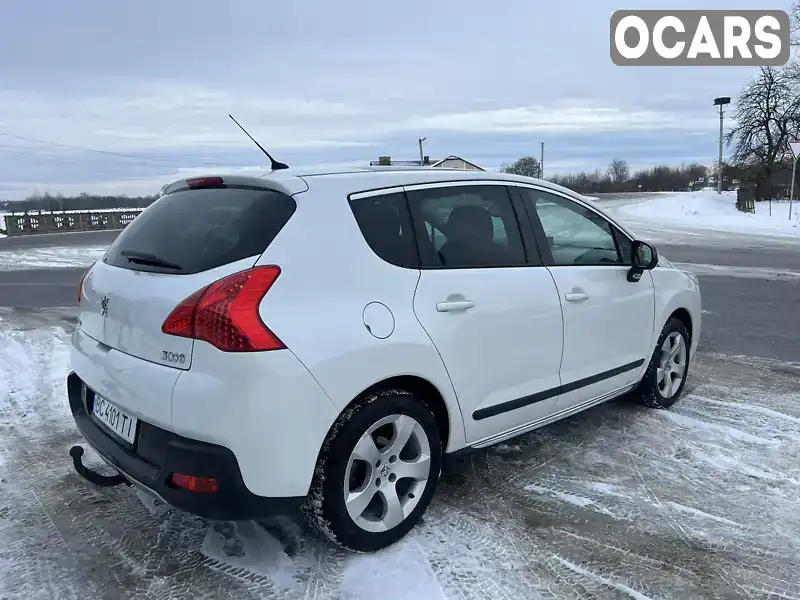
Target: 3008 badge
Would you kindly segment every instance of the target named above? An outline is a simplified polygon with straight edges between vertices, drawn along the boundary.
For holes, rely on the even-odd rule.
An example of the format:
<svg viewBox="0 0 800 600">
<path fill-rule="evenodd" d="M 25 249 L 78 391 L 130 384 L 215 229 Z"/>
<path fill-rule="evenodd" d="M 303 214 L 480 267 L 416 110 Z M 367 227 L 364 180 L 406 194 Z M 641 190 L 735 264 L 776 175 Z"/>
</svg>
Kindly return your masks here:
<svg viewBox="0 0 800 600">
<path fill-rule="evenodd" d="M 186 360 L 185 354 L 173 353 L 175 352 L 162 351 L 161 355 L 163 360 L 168 362 L 175 363 L 184 364 Z"/>
</svg>

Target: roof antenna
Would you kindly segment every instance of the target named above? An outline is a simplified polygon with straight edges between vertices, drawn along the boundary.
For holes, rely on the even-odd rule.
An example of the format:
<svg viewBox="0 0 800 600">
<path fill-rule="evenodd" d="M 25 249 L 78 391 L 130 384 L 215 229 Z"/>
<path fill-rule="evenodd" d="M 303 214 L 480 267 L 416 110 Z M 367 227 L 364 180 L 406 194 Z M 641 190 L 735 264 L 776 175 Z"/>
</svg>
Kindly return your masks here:
<svg viewBox="0 0 800 600">
<path fill-rule="evenodd" d="M 271 163 L 271 168 L 273 171 L 285 169 L 289 169 L 289 166 L 284 163 L 277 161 L 257 142 L 231 114 L 229 114 L 230 119 L 248 136 L 269 159 Z"/>
</svg>

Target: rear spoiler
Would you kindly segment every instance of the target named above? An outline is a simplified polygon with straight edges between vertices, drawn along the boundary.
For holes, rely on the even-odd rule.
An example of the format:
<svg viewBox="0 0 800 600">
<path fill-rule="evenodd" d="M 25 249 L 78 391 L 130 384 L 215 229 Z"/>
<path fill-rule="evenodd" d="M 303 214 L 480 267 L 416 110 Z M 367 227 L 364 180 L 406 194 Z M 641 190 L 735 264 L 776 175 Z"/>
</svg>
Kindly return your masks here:
<svg viewBox="0 0 800 600">
<path fill-rule="evenodd" d="M 192 189 L 191 181 L 207 180 L 215 182 L 212 187 L 243 186 L 277 191 L 290 196 L 306 191 L 310 188 L 301 177 L 281 175 L 274 177 L 260 177 L 237 175 L 201 175 L 196 177 L 192 177 L 175 181 L 161 188 L 161 197 L 175 192 Z"/>
</svg>

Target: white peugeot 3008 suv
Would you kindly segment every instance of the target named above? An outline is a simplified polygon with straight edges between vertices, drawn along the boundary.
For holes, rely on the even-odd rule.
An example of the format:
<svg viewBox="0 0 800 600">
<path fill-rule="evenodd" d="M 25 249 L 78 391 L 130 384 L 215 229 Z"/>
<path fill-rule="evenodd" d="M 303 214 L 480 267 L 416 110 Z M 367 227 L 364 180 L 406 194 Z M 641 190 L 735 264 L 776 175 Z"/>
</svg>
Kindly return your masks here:
<svg viewBox="0 0 800 600">
<path fill-rule="evenodd" d="M 172 505 L 212 519 L 250 519 L 298 509 L 326 536 L 347 549 L 370 552 L 399 540 L 417 523 L 431 500 L 445 454 L 490 446 L 629 392 L 652 408 L 668 408 L 682 393 L 701 328 L 701 299 L 696 278 L 677 269 L 584 197 L 547 182 L 507 174 L 436 169 L 345 168 L 331 171 L 277 170 L 262 177 L 208 176 L 175 182 L 125 229 L 81 281 L 78 324 L 72 342 L 69 400 L 80 433 L 117 474 L 104 476 L 81 463 L 82 447 L 71 450 L 76 469 L 94 484 L 134 484 Z"/>
</svg>

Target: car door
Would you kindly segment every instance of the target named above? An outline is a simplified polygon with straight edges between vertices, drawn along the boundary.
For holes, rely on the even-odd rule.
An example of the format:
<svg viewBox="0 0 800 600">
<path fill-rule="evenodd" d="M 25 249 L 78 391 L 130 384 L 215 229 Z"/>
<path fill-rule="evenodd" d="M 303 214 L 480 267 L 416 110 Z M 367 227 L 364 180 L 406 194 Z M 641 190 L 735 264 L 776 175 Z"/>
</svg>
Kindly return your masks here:
<svg viewBox="0 0 800 600">
<path fill-rule="evenodd" d="M 480 182 L 460 182 L 406 187 L 406 191 L 420 251 L 421 273 L 414 300 L 415 314 L 443 359 L 457 396 L 469 444 L 479 442 L 550 415 L 557 404 L 560 385 L 559 370 L 563 340 L 560 302 L 553 278 L 541 264 L 530 229 L 521 234 L 517 214 L 508 189 L 500 183 Z"/>
<path fill-rule="evenodd" d="M 637 282 L 628 282 L 627 277 L 631 262 L 631 240 L 607 219 L 590 207 L 560 194 L 533 187 L 519 187 L 519 191 L 531 220 L 543 259 L 554 279 L 561 303 L 564 322 L 564 347 L 560 370 L 562 384 L 560 408 L 569 408 L 615 392 L 637 381 L 652 353 L 651 343 L 655 317 L 653 280 L 649 271 L 645 272 Z"/>
</svg>

